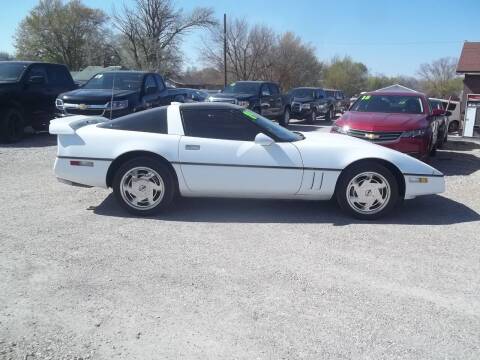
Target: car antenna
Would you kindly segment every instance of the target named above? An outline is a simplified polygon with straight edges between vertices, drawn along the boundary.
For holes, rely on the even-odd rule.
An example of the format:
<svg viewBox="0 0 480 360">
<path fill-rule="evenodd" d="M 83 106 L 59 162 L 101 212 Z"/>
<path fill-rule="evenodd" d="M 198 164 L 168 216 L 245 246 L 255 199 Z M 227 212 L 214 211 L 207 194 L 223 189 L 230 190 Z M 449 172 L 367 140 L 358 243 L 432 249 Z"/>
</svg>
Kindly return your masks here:
<svg viewBox="0 0 480 360">
<path fill-rule="evenodd" d="M 116 74 L 114 71 L 113 74 L 112 89 L 111 93 L 110 110 L 110 121 L 112 120 L 113 106 L 114 91 L 115 79 Z"/>
</svg>

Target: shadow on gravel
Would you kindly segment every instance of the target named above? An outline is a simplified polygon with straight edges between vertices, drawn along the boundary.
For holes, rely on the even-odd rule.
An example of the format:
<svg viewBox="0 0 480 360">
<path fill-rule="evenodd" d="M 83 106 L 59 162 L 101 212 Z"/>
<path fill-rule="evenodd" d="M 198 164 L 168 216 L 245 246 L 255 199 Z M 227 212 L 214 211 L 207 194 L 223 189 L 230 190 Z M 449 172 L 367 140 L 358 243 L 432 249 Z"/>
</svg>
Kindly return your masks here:
<svg viewBox="0 0 480 360">
<path fill-rule="evenodd" d="M 431 159 L 428 163 L 445 174 L 446 176 L 469 175 L 479 170 L 480 170 L 480 158 L 470 153 L 461 152 L 449 143 L 444 149 L 437 151 L 437 155 Z M 477 144 L 469 144 L 473 146 Z"/>
<path fill-rule="evenodd" d="M 0 142 L 0 148 L 31 148 L 42 147 L 55 146 L 57 143 L 57 137 L 46 132 L 35 134 L 30 134 L 26 135 L 24 139 L 16 143 L 9 144 Z"/>
<path fill-rule="evenodd" d="M 462 204 L 441 196 L 434 195 L 406 201 L 402 204 L 397 211 L 387 218 L 371 222 L 357 220 L 343 213 L 333 201 L 295 201 L 273 200 L 223 199 L 201 198 L 178 198 L 171 210 L 164 214 L 160 214 L 149 219 L 169 221 L 192 222 L 233 223 L 331 223 L 336 226 L 340 226 L 358 223 L 376 224 L 443 225 L 480 221 L 480 215 L 466 206 Z M 112 193 L 93 211 L 96 215 L 131 218 L 135 217 L 122 210 L 115 200 Z"/>
</svg>

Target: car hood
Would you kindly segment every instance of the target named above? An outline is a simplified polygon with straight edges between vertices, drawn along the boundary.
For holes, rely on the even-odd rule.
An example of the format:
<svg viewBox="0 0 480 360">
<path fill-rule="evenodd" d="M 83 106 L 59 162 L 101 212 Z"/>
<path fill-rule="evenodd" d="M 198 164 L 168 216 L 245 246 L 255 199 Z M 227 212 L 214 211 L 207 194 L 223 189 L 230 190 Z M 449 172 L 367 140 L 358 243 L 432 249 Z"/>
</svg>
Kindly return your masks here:
<svg viewBox="0 0 480 360">
<path fill-rule="evenodd" d="M 401 152 L 360 139 L 345 135 L 331 133 L 311 132 L 301 132 L 305 137 L 305 139 L 291 143 L 297 147 L 301 154 L 305 168 L 332 169 L 341 170 L 356 161 L 366 159 L 381 159 L 389 162 L 393 164 L 403 173 L 412 173 L 432 175 L 442 175 L 439 171 L 421 161 Z"/>
<path fill-rule="evenodd" d="M 211 95 L 212 98 L 219 99 L 231 99 L 246 100 L 250 98 L 255 96 L 255 94 L 241 93 L 217 93 L 219 94 L 215 94 Z"/>
<path fill-rule="evenodd" d="M 344 114 L 336 121 L 336 125 L 340 126 L 344 126 L 346 125 L 353 129 L 367 131 L 407 131 L 427 127 L 428 125 L 425 114 L 407 114 L 385 113 L 361 112 L 355 112 L 349 111 Z"/>
<path fill-rule="evenodd" d="M 139 91 L 131 90 L 122 90 L 102 89 L 78 89 L 59 95 L 59 98 L 65 101 L 80 101 L 84 102 L 95 101 L 103 100 L 108 101 L 113 97 L 115 99 L 121 99 L 126 98 L 139 93 Z"/>
</svg>

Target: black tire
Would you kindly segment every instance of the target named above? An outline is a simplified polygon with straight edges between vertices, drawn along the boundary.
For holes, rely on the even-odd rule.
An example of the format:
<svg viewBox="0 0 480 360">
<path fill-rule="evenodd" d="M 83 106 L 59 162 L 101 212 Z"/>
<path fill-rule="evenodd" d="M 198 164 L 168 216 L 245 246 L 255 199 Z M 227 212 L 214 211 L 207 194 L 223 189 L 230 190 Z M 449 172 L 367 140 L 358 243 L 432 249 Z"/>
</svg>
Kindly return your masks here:
<svg viewBox="0 0 480 360">
<path fill-rule="evenodd" d="M 399 193 L 399 186 L 395 177 L 388 168 L 374 161 L 365 161 L 351 166 L 345 169 L 341 174 L 337 184 L 335 194 L 337 202 L 342 209 L 354 217 L 363 220 L 374 220 L 385 216 L 393 210 L 401 200 Z M 380 195 L 386 197 L 385 201 L 381 206 L 377 204 L 377 208 L 366 212 L 357 209 L 354 204 L 351 204 L 347 198 L 347 191 L 351 191 L 349 187 L 350 182 L 354 180 L 358 175 L 361 179 L 361 174 L 366 172 L 380 175 L 379 179 L 382 178 L 388 183 L 388 187 L 384 190 L 380 190 Z M 373 196 L 372 190 L 365 196 Z M 389 196 L 387 193 L 389 188 Z M 375 207 L 375 202 L 372 206 Z"/>
<path fill-rule="evenodd" d="M 312 124 L 316 121 L 317 115 L 315 108 L 314 110 L 313 108 L 312 112 L 309 117 L 307 117 L 306 121 L 308 124 Z"/>
<path fill-rule="evenodd" d="M 24 133 L 25 123 L 24 118 L 21 112 L 14 108 L 9 108 L 4 111 L 1 116 L 0 123 L 0 134 L 1 140 L 8 143 L 12 143 L 16 142 L 20 140 L 24 137 Z"/>
<path fill-rule="evenodd" d="M 280 125 L 281 125 L 284 127 L 288 126 L 290 122 L 290 109 L 287 107 L 286 107 L 283 114 L 280 119 L 279 121 Z"/>
<path fill-rule="evenodd" d="M 455 121 L 450 122 L 448 126 L 448 132 L 450 133 L 457 132 L 459 129 L 459 122 L 455 120 Z"/>
<path fill-rule="evenodd" d="M 175 196 L 177 187 L 176 184 L 176 179 L 170 168 L 162 162 L 150 157 L 139 157 L 130 160 L 121 165 L 115 173 L 113 181 L 113 191 L 116 199 L 123 208 L 134 215 L 141 216 L 150 216 L 168 208 Z M 122 195 L 122 189 L 121 184 L 124 177 L 134 168 L 144 168 L 152 170 L 158 174 L 163 182 L 163 196 L 160 201 L 150 208 L 136 208 L 124 199 L 130 198 L 127 194 Z"/>
</svg>

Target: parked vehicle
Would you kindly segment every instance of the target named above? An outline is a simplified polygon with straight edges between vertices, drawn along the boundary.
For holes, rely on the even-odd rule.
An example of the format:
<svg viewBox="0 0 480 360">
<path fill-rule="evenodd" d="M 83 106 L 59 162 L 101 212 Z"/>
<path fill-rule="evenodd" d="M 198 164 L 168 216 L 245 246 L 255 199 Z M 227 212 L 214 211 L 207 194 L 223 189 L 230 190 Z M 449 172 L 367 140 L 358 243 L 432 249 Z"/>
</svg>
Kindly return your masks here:
<svg viewBox="0 0 480 360">
<path fill-rule="evenodd" d="M 443 109 L 447 111 L 448 121 L 448 132 L 450 133 L 454 132 L 458 132 L 460 128 L 461 121 L 460 102 L 452 100 L 445 99 L 431 98 L 429 99 L 441 103 Z M 447 108 L 448 105 L 448 110 Z"/>
<path fill-rule="evenodd" d="M 427 98 L 424 94 L 417 92 L 399 92 L 375 91 L 366 93 L 358 98 L 351 108 L 336 121 L 331 131 L 352 136 L 377 143 L 384 146 L 424 159 L 430 155 L 434 155 L 437 147 L 439 128 L 443 122 L 444 111 L 440 110 L 431 110 Z"/>
<path fill-rule="evenodd" d="M 343 113 L 345 109 L 349 109 L 348 108 L 345 104 L 346 101 L 345 96 L 340 90 L 332 89 L 324 89 L 326 94 L 327 98 L 329 98 L 332 103 L 333 108 L 332 111 L 333 115 L 330 119 L 334 119 L 338 113 Z"/>
<path fill-rule="evenodd" d="M 286 106 L 289 107 L 291 116 L 296 119 L 305 119 L 308 123 L 312 123 L 316 120 L 318 116 L 324 116 L 326 121 L 331 121 L 334 107 L 332 99 L 327 97 L 324 90 L 320 88 L 308 87 L 303 87 L 301 88 L 293 88 L 288 94 L 288 102 Z"/>
<path fill-rule="evenodd" d="M 180 102 L 201 102 L 206 101 L 206 100 L 210 95 L 206 92 L 201 90 L 188 88 L 169 88 L 170 93 L 175 95 L 177 98 L 175 101 Z M 181 99 L 178 98 L 181 95 Z"/>
<path fill-rule="evenodd" d="M 410 199 L 416 196 L 443 192 L 445 188 L 443 174 L 429 165 L 399 152 L 350 137 L 318 132 L 292 132 L 248 109 L 232 104 L 192 103 L 172 105 L 129 115 L 110 121 L 100 117 L 95 118 L 82 116 L 53 120 L 50 125 L 50 132 L 59 136 L 58 153 L 53 170 L 60 181 L 73 185 L 112 188 L 120 205 L 135 215 L 149 215 L 161 210 L 166 210 L 176 194 L 193 197 L 205 196 L 318 200 L 327 200 L 335 196 L 340 206 L 352 215 L 362 219 L 375 219 L 390 212 L 401 199 Z"/>
<path fill-rule="evenodd" d="M 437 142 L 437 148 L 441 148 L 448 140 L 448 116 L 450 113 L 445 110 L 441 101 L 429 98 L 428 99 L 431 110 L 436 110 L 444 115 L 438 115 L 439 122 Z"/>
<path fill-rule="evenodd" d="M 56 100 L 56 106 L 59 112 L 59 116 L 84 115 L 98 115 L 113 118 L 155 107 L 169 104 L 173 101 L 184 102 L 186 95 L 186 91 L 176 89 L 173 91 L 165 86 L 164 79 L 159 74 L 139 71 L 107 71 L 95 75 L 86 83 L 81 88 L 61 94 Z"/>
<path fill-rule="evenodd" d="M 47 129 L 49 121 L 54 117 L 55 109 L 55 99 L 59 93 L 76 88 L 73 80 L 67 68 L 63 65 L 47 63 L 10 61 L 0 61 L 0 141 L 13 142 L 20 140 L 23 136 L 25 126 L 31 126 L 37 131 Z"/>
<path fill-rule="evenodd" d="M 212 95 L 208 98 L 208 102 L 220 102 L 234 104 L 250 109 L 262 115 L 271 119 L 278 119 L 282 125 L 288 125 L 290 118 L 290 109 L 285 106 L 286 100 L 280 91 L 280 87 L 276 84 L 272 82 L 262 81 L 238 81 L 229 85 L 220 93 Z"/>
</svg>

